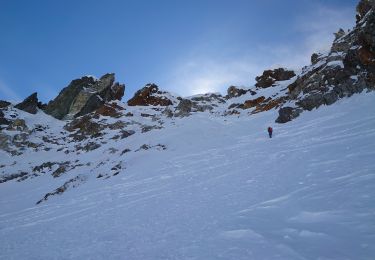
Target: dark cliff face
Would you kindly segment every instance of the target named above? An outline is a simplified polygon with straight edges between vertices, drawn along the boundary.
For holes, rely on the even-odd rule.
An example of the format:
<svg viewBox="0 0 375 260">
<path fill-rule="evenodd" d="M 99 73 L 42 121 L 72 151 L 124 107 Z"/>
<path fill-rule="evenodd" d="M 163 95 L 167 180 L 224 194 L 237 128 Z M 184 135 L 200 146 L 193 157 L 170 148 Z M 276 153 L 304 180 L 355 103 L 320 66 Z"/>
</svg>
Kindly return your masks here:
<svg viewBox="0 0 375 260">
<path fill-rule="evenodd" d="M 106 74 L 97 80 L 92 77 L 83 77 L 80 79 L 73 80 L 67 87 L 63 89 L 55 99 L 49 102 L 45 109 L 46 113 L 51 115 L 57 119 L 72 118 L 92 112 L 103 105 L 105 103 L 114 100 L 120 100 L 124 94 L 125 86 L 118 83 L 114 83 L 115 79 L 114 74 Z"/>
<path fill-rule="evenodd" d="M 90 87 L 94 85 L 95 81 L 92 77 L 82 77 L 81 79 L 77 79 L 72 81 L 67 87 L 62 90 L 56 98 L 48 103 L 45 112 L 49 114 L 58 119 L 63 119 L 65 115 L 67 115 L 72 104 L 75 99 L 80 92 L 86 87 Z"/>
<path fill-rule="evenodd" d="M 28 97 L 23 101 L 15 106 L 15 108 L 19 109 L 32 114 L 36 114 L 38 109 L 39 108 L 43 108 L 43 106 L 38 100 L 37 93 L 34 93 Z"/>
</svg>

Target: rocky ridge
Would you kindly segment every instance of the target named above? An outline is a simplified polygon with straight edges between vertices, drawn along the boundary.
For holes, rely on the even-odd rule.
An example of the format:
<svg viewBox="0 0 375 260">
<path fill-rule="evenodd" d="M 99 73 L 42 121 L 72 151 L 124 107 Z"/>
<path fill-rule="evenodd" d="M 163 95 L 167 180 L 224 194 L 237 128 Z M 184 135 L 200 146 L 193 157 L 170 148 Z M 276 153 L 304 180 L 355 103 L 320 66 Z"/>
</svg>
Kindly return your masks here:
<svg viewBox="0 0 375 260">
<path fill-rule="evenodd" d="M 375 90 L 375 16 L 374 1 L 361 1 L 358 6 L 357 22 L 354 28 L 347 32 L 341 29 L 335 34 L 335 39 L 330 50 L 325 53 L 314 53 L 311 57 L 311 65 L 303 67 L 301 71 L 295 73 L 282 68 L 264 71 L 263 75 L 255 78 L 257 82 L 254 88 L 250 89 L 256 94 L 249 99 L 241 99 L 240 102 L 234 102 L 230 105 L 228 114 L 239 114 L 238 109 L 249 109 L 249 113 L 252 114 L 273 109 L 278 109 L 279 115 L 276 120 L 277 123 L 285 123 L 297 117 L 304 111 L 309 111 L 317 108 L 323 105 L 330 105 L 342 98 L 347 97 L 365 90 L 370 91 Z M 243 90 L 236 91 L 236 95 L 227 96 L 236 100 L 237 96 L 246 94 Z M 261 94 L 266 92 L 266 95 Z"/>
<path fill-rule="evenodd" d="M 137 91 L 135 94 L 127 103 L 130 106 L 150 106 L 148 105 L 157 106 L 166 106 L 173 105 L 173 100 L 174 98 L 166 92 L 164 91 L 160 91 L 158 86 L 155 84 L 151 83 L 149 84 L 148 84 L 143 88 Z"/>
<path fill-rule="evenodd" d="M 218 117 L 237 116 L 247 116 L 266 111 L 274 111 L 276 122 L 285 123 L 297 117 L 304 111 L 315 109 L 323 105 L 329 105 L 344 97 L 349 97 L 355 93 L 374 90 L 375 82 L 375 12 L 371 1 L 361 1 L 358 8 L 357 23 L 353 30 L 346 32 L 339 30 L 330 50 L 326 53 L 316 53 L 311 56 L 312 64 L 296 72 L 283 68 L 267 70 L 257 78 L 255 86 L 250 88 L 232 86 L 228 88 L 227 95 L 223 96 L 219 93 L 210 93 L 183 98 L 161 90 L 154 84 L 148 84 L 136 93 L 126 104 L 120 101 L 124 94 L 125 85 L 115 82 L 115 74 L 106 74 L 99 79 L 89 76 L 74 80 L 46 105 L 39 103 L 36 92 L 17 105 L 4 101 L 0 101 L 0 152 L 4 153 L 8 160 L 0 160 L 0 184 L 13 180 L 22 181 L 48 174 L 55 178 L 66 178 L 64 184 L 49 192 L 39 201 L 40 204 L 54 195 L 61 194 L 70 187 L 75 187 L 87 177 L 75 175 L 76 169 L 82 169 L 99 179 L 112 178 L 126 169 L 126 156 L 133 153 L 140 153 L 152 149 L 162 152 L 169 147 L 165 144 L 153 143 L 145 138 L 144 143 L 132 143 L 132 135 L 142 135 L 176 125 L 187 117 L 203 113 Z M 39 158 L 39 162 L 26 160 L 31 154 Z M 121 149 L 112 145 L 114 141 L 121 144 Z M 101 158 L 95 163 L 91 162 L 92 157 Z"/>
</svg>

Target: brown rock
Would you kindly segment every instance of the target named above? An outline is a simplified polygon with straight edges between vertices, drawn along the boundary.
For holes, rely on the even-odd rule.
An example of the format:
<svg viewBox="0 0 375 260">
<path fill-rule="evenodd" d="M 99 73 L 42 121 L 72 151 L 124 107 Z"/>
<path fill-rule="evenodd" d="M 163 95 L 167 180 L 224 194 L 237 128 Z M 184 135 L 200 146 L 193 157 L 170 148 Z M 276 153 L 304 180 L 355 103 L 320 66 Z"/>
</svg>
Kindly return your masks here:
<svg viewBox="0 0 375 260">
<path fill-rule="evenodd" d="M 105 104 L 103 105 L 95 111 L 95 117 L 99 117 L 99 115 L 112 117 L 117 118 L 121 116 L 121 112 L 120 111 L 124 109 L 115 103 L 111 103 L 109 104 Z"/>
<path fill-rule="evenodd" d="M 247 90 L 239 88 L 235 86 L 230 86 L 227 90 L 227 97 L 229 98 L 238 97 L 247 93 Z"/>
<path fill-rule="evenodd" d="M 269 98 L 264 101 L 264 102 L 257 105 L 256 108 L 252 113 L 253 114 L 270 110 L 274 108 L 277 108 L 281 106 L 284 102 L 285 97 L 281 97 L 277 99 L 273 99 Z"/>
<path fill-rule="evenodd" d="M 269 70 L 265 70 L 261 76 L 257 76 L 255 80 L 258 82 L 255 85 L 256 87 L 261 88 L 267 88 L 272 86 L 277 81 L 289 80 L 290 79 L 295 76 L 295 75 L 294 71 L 286 70 L 283 68 L 277 68 L 279 69 Z"/>
<path fill-rule="evenodd" d="M 172 101 L 162 95 L 166 93 L 164 92 L 159 91 L 159 89 L 157 85 L 153 84 L 147 84 L 145 87 L 135 93 L 135 95 L 128 101 L 128 105 L 131 106 L 150 106 L 148 105 L 157 106 L 165 106 L 172 105 Z"/>
<path fill-rule="evenodd" d="M 77 140 L 82 140 L 89 137 L 96 137 L 101 135 L 101 131 L 102 129 L 101 125 L 95 122 L 92 122 L 90 116 L 86 115 L 75 119 L 68 124 L 64 127 L 66 131 L 73 132 L 77 130 L 78 130 L 77 133 L 74 133 L 70 136 Z"/>
<path fill-rule="evenodd" d="M 257 98 L 252 100 L 248 100 L 244 102 L 244 109 L 246 109 L 258 106 L 258 105 L 264 101 L 265 101 L 266 98 L 263 96 Z"/>
</svg>

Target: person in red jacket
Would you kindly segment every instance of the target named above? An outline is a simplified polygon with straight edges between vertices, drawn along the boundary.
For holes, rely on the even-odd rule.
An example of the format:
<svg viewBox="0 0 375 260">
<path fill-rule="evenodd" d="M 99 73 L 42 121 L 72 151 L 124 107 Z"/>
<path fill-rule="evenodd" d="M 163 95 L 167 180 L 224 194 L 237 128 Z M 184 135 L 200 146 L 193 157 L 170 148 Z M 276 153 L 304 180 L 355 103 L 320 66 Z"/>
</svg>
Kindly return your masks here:
<svg viewBox="0 0 375 260">
<path fill-rule="evenodd" d="M 270 138 L 272 138 L 272 134 L 273 130 L 272 127 L 268 127 L 268 133 Z"/>
</svg>

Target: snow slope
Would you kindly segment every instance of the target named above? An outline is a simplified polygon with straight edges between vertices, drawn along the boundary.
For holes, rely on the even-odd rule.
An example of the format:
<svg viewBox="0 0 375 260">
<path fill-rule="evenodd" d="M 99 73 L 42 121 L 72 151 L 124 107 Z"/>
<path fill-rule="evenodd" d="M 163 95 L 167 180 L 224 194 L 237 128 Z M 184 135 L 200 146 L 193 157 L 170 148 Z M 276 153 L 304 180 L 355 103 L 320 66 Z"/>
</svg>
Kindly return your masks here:
<svg viewBox="0 0 375 260">
<path fill-rule="evenodd" d="M 83 162 L 106 161 L 109 168 L 120 161 L 123 167 L 120 174 L 105 180 L 90 177 L 87 167 L 77 168 L 77 173 L 84 177 L 85 185 L 52 197 L 38 205 L 34 203 L 44 196 L 46 190 L 51 191 L 68 180 L 71 176 L 54 179 L 49 174 L 21 182 L 10 181 L 0 184 L 0 259 L 290 259 L 373 259 L 375 252 L 375 140 L 375 92 L 355 95 L 348 99 L 342 99 L 333 105 L 302 114 L 299 118 L 286 124 L 274 126 L 274 138 L 269 139 L 265 129 L 275 119 L 275 110 L 246 117 L 222 117 L 203 112 L 167 123 L 163 129 L 133 135 L 121 142 L 113 141 L 110 145 L 120 151 L 128 147 L 133 151 L 143 143 L 155 148 L 120 155 L 105 153 L 110 144 L 80 157 Z M 159 144 L 168 148 L 163 150 Z"/>
</svg>

